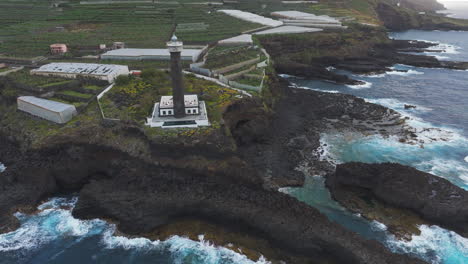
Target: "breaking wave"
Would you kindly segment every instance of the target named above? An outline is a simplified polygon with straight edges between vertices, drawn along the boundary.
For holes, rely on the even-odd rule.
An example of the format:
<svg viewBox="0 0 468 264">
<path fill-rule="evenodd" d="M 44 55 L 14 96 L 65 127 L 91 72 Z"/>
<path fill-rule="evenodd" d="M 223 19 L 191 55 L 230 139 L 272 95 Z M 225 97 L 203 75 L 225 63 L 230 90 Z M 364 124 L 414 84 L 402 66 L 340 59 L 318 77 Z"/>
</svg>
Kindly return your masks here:
<svg viewBox="0 0 468 264">
<path fill-rule="evenodd" d="M 348 87 L 352 89 L 367 89 L 372 87 L 372 83 L 367 81 L 361 80 L 360 81 L 364 83 L 363 84 L 353 85 L 345 85 Z"/>
<path fill-rule="evenodd" d="M 6 170 L 6 166 L 2 163 L 0 161 L 0 173 L 4 172 Z"/>
<path fill-rule="evenodd" d="M 114 235 L 117 226 L 98 219 L 90 220 L 80 220 L 73 217 L 71 212 L 77 201 L 77 197 L 72 198 L 54 198 L 40 205 L 38 214 L 28 215 L 20 213 L 15 214 L 21 223 L 21 227 L 12 232 L 0 235 L 0 263 L 48 263 L 53 259 L 57 263 L 64 263 L 70 258 L 69 254 L 75 254 L 83 258 L 84 263 L 87 256 L 97 263 L 113 263 L 117 261 L 121 263 L 140 263 L 148 261 L 148 263 L 156 263 L 231 264 L 237 263 L 248 264 L 265 264 L 270 263 L 263 256 L 256 262 L 249 259 L 244 255 L 227 248 L 214 245 L 205 239 L 203 235 L 199 235 L 198 241 L 179 236 L 173 236 L 164 241 L 152 240 L 145 238 L 130 238 Z M 115 257 L 115 261 L 110 260 Z"/>
<path fill-rule="evenodd" d="M 431 263 L 436 264 L 442 263 L 447 264 L 458 264 L 465 263 L 468 258 L 468 239 L 463 237 L 452 231 L 447 230 L 435 225 L 432 226 L 422 225 L 418 227 L 421 231 L 421 234 L 417 236 L 413 235 L 411 240 L 409 241 L 398 240 L 391 236 L 389 238 L 385 243 L 392 251 L 400 253 L 418 256 Z"/>
</svg>

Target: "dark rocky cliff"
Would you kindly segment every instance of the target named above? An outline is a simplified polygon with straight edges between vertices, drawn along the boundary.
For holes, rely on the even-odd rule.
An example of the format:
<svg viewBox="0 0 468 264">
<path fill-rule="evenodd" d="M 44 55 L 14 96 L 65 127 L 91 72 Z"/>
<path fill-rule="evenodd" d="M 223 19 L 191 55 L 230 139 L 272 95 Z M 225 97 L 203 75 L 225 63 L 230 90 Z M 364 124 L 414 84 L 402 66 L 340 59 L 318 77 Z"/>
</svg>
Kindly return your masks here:
<svg viewBox="0 0 468 264">
<path fill-rule="evenodd" d="M 407 166 L 393 163 L 374 164 L 356 163 L 345 163 L 337 166 L 336 172 L 327 178 L 327 185 L 338 200 L 346 205 L 347 203 L 340 194 L 347 190 L 356 192 L 359 190 L 363 190 L 372 196 L 388 205 L 409 210 L 415 213 L 431 223 L 437 224 L 455 231 L 465 236 L 468 234 L 468 192 L 454 185 L 447 180 L 415 169 Z"/>
</svg>

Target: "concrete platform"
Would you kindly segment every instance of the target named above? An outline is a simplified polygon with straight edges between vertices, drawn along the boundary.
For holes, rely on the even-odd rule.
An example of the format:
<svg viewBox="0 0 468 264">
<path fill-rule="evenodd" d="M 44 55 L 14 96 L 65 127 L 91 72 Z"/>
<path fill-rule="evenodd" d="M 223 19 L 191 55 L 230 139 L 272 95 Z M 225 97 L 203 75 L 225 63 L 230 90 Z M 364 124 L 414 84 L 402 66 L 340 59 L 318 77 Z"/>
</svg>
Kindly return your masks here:
<svg viewBox="0 0 468 264">
<path fill-rule="evenodd" d="M 151 127 L 174 128 L 182 128 L 186 127 L 193 128 L 203 126 L 210 126 L 207 114 L 206 106 L 204 101 L 199 101 L 200 114 L 196 115 L 187 115 L 181 118 L 176 118 L 172 116 L 165 116 L 163 117 L 159 116 L 159 103 L 155 103 L 151 117 L 147 118 L 147 125 Z"/>
</svg>

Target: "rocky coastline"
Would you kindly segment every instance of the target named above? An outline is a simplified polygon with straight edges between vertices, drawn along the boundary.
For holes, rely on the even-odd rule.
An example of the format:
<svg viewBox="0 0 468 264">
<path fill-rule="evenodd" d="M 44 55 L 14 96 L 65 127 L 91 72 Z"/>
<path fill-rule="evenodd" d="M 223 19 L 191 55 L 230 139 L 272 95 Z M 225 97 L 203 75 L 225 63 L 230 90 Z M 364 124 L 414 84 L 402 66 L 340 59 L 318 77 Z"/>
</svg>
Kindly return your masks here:
<svg viewBox="0 0 468 264">
<path fill-rule="evenodd" d="M 241 101 L 226 110 L 224 118 L 226 127 L 236 141 L 237 150 L 233 155 L 246 163 L 245 168 L 232 164 L 223 170 L 210 171 L 210 167 L 196 171 L 183 167 L 184 156 L 172 157 L 172 163 L 149 162 L 113 148 L 70 141 L 37 150 L 19 151 L 19 146 L 10 142 L 7 135 L 1 137 L 0 158 L 8 168 L 0 178 L 2 189 L 0 196 L 2 232 L 12 231 L 19 223 L 12 214 L 19 210 L 33 214 L 36 205 L 46 198 L 58 194 L 79 192 L 79 201 L 73 212 L 73 216 L 84 219 L 97 218 L 109 219 L 117 224 L 119 231 L 131 235 L 144 235 L 186 218 L 192 218 L 237 230 L 242 230 L 268 241 L 273 247 L 286 251 L 278 258 L 287 259 L 292 255 L 298 255 L 308 263 L 315 263 L 312 259 L 328 260 L 332 263 L 424 263 L 409 257 L 392 253 L 377 241 L 368 241 L 330 221 L 317 210 L 287 195 L 277 191 L 277 187 L 302 185 L 305 179 L 301 172 L 293 173 L 298 166 L 305 166 L 316 171 L 329 171 L 333 168 L 317 159 L 319 154 L 312 151 L 319 146 L 320 132 L 331 129 L 354 129 L 371 133 L 406 135 L 405 129 L 398 113 L 384 107 L 368 103 L 351 95 L 330 94 L 290 88 L 285 80 L 277 80 L 276 92 L 281 93 L 274 112 L 268 112 L 256 101 Z M 378 121 L 373 126 L 365 125 L 370 120 Z M 210 159 L 214 157 L 200 153 L 200 157 Z"/>
<path fill-rule="evenodd" d="M 397 136 L 401 142 L 417 142 L 417 137 L 399 113 L 385 107 L 369 103 L 352 95 L 325 93 L 294 88 L 286 81 L 270 73 L 270 100 L 250 99 L 240 100 L 229 106 L 223 114 L 223 124 L 215 138 L 158 145 L 148 141 L 144 133 L 129 124 L 111 125 L 104 123 L 61 137 L 52 136 L 33 149 L 12 130 L 2 129 L 0 136 L 0 161 L 8 167 L 0 176 L 0 233 L 10 232 L 20 225 L 13 212 L 35 213 L 37 205 L 45 199 L 57 195 L 74 193 L 80 196 L 72 216 L 82 219 L 102 218 L 113 222 L 124 235 L 150 237 L 163 232 L 168 225 L 188 220 L 226 228 L 230 232 L 248 233 L 267 243 L 272 251 L 281 252 L 265 256 L 275 263 L 285 260 L 294 263 L 426 263 L 410 256 L 395 254 L 378 242 L 365 239 L 330 220 L 316 209 L 276 190 L 281 187 L 304 185 L 303 169 L 312 174 L 327 176 L 327 184 L 336 199 L 351 210 L 357 209 L 343 200 L 357 195 L 342 186 L 360 187 L 358 195 L 374 195 L 376 200 L 413 212 L 409 217 L 416 223 L 434 222 L 466 234 L 465 212 L 453 218 L 454 223 L 442 221 L 436 207 L 422 212 L 417 204 L 406 204 L 391 200 L 392 190 L 385 190 L 388 196 L 376 196 L 377 185 L 368 186 L 364 184 L 375 175 L 385 177 L 380 168 L 359 176 L 341 165 L 335 173 L 334 165 L 320 159 L 320 134 L 328 132 L 357 132 L 367 135 Z M 292 41 L 274 37 L 260 41 L 275 60 L 276 72 L 348 84 L 361 84 L 361 82 L 335 72 L 329 67 L 361 74 L 381 73 L 398 63 L 423 67 L 440 67 L 454 69 L 468 69 L 467 63 L 442 62 L 431 56 L 403 54 L 402 52 L 423 52 L 435 44 L 422 42 L 389 40 L 384 30 L 361 27 L 352 33 L 359 32 L 360 36 L 342 36 L 338 33 L 326 33 L 314 40 Z M 303 57 L 295 52 L 318 46 L 323 53 L 309 61 L 285 59 Z M 387 165 L 390 169 L 404 172 L 401 176 L 416 175 L 423 181 L 430 181 L 432 177 L 418 171 Z M 467 195 L 445 184 L 440 187 L 445 196 L 455 192 L 466 200 Z M 119 140 L 132 139 L 129 144 L 106 138 L 110 132 L 122 134 Z M 179 234 L 191 236 L 191 225 L 182 224 L 178 229 Z M 418 230 L 410 229 L 394 231 L 403 237 Z M 460 203 L 446 210 L 445 215 L 454 215 Z M 427 189 L 422 185 L 420 200 L 427 198 Z M 377 37 L 367 42 L 363 41 L 370 35 Z M 436 201 L 439 206 L 445 204 L 443 199 Z M 351 48 L 336 51 L 337 46 Z M 421 187 L 411 181 L 408 186 Z M 0 104 L 12 104 L 1 99 Z M 403 195 L 411 192 L 402 188 Z M 375 165 L 362 165 L 359 169 Z"/>
<path fill-rule="evenodd" d="M 347 71 L 356 74 L 379 74 L 392 71 L 391 67 L 397 64 L 401 64 L 418 67 L 433 68 L 443 68 L 459 70 L 467 70 L 468 62 L 440 61 L 435 57 L 419 54 L 414 54 L 433 50 L 437 44 L 428 42 L 411 40 L 394 40 L 389 38 L 386 31 L 381 29 L 362 26 L 356 26 L 346 33 L 329 32 L 299 39 L 277 36 L 269 36 L 260 39 L 262 44 L 271 55 L 277 58 L 275 62 L 275 68 L 277 72 L 305 78 L 323 80 L 341 84 L 355 85 L 364 84 L 360 81 L 353 79 L 337 70 Z M 314 52 L 309 52 L 310 47 L 315 48 Z"/>
<path fill-rule="evenodd" d="M 408 227 L 413 224 L 436 224 L 452 230 L 467 238 L 468 232 L 468 209 L 466 205 L 468 201 L 468 192 L 456 186 L 445 179 L 399 164 L 392 163 L 372 164 L 353 162 L 338 165 L 335 172 L 327 177 L 326 184 L 335 199 L 354 212 L 363 214 L 372 220 L 376 220 L 371 210 L 366 209 L 366 203 L 362 203 L 350 197 L 359 197 L 367 201 L 367 206 L 372 206 L 374 200 L 384 203 L 384 207 L 390 207 L 402 209 L 400 216 L 404 214 L 403 220 L 398 225 L 387 219 L 377 219 L 384 222 L 390 226 L 389 230 L 400 236 L 410 237 L 411 231 Z M 413 212 L 417 216 L 412 216 Z"/>
</svg>

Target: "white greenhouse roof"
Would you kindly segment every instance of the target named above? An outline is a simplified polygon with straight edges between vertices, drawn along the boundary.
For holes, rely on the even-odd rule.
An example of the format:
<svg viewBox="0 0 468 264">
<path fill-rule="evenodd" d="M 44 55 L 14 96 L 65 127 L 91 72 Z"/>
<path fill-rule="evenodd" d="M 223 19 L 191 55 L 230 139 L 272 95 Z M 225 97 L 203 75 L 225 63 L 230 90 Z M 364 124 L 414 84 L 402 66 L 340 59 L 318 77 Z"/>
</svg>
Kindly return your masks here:
<svg viewBox="0 0 468 264">
<path fill-rule="evenodd" d="M 130 48 L 126 48 L 124 49 L 120 49 L 112 50 L 107 52 L 102 55 L 103 57 L 108 56 L 125 56 L 130 57 L 153 56 L 170 56 L 168 49 L 144 49 Z M 181 56 L 186 56 L 195 57 L 199 55 L 202 51 L 202 49 L 183 49 L 181 53 Z"/>
<path fill-rule="evenodd" d="M 20 96 L 22 97 L 18 97 L 18 100 L 37 106 L 41 108 L 55 112 L 61 112 L 70 108 L 76 109 L 73 105 L 63 103 L 50 100 L 43 99 L 32 96 Z"/>
<path fill-rule="evenodd" d="M 253 35 L 247 34 L 244 34 L 237 36 L 219 41 L 220 44 L 224 44 L 239 43 L 244 43 L 249 44 L 253 43 L 252 36 Z"/>
<path fill-rule="evenodd" d="M 322 29 L 306 27 L 292 26 L 284 26 L 280 27 L 269 29 L 263 31 L 252 33 L 257 35 L 276 34 L 281 34 L 300 33 L 315 32 L 322 31 Z"/>
<path fill-rule="evenodd" d="M 199 106 L 198 97 L 197 95 L 184 95 L 185 107 L 197 107 Z M 161 108 L 173 108 L 173 96 L 161 96 L 160 105 Z"/>
<path fill-rule="evenodd" d="M 268 26 L 275 27 L 283 25 L 283 22 L 269 18 L 258 15 L 248 12 L 246 12 L 238 10 L 219 10 L 219 12 L 222 12 L 226 14 L 237 18 L 243 20 Z"/>
<path fill-rule="evenodd" d="M 337 19 L 333 18 L 329 16 L 323 15 L 318 16 L 314 14 L 298 11 L 279 11 L 275 12 L 272 12 L 271 15 L 273 16 L 277 16 L 289 19 L 304 20 L 318 20 L 323 22 L 334 23 L 339 23 L 341 22 Z"/>
<path fill-rule="evenodd" d="M 79 63 L 51 63 L 41 66 L 40 68 L 32 70 L 32 72 L 47 72 L 60 73 L 81 74 L 104 75 L 108 75 L 124 70 L 128 71 L 128 66 L 121 65 L 103 64 Z"/>
</svg>

